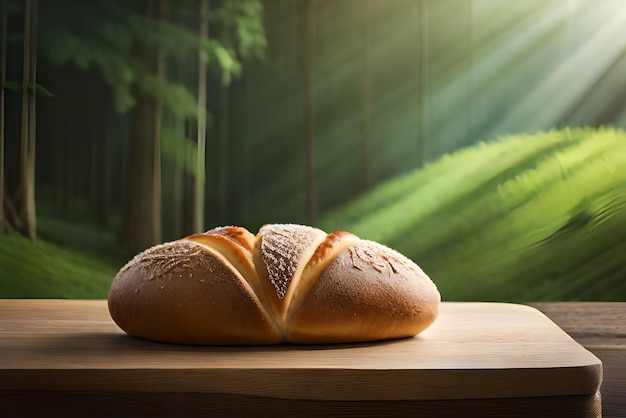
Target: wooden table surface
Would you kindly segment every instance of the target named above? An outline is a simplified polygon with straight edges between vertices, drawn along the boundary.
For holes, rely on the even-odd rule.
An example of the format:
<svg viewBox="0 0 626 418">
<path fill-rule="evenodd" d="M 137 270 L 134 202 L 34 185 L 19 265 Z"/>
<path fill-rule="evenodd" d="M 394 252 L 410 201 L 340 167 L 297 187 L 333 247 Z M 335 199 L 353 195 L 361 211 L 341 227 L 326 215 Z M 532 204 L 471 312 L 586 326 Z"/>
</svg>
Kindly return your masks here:
<svg viewBox="0 0 626 418">
<path fill-rule="evenodd" d="M 626 417 L 626 302 L 550 302 L 548 303 L 535 303 L 529 304 L 540 310 L 578 342 L 602 361 L 604 373 L 601 390 L 603 417 Z"/>
<path fill-rule="evenodd" d="M 511 304 L 444 304 L 439 321 L 421 337 L 389 343 L 341 347 L 341 362 L 335 355 L 336 349 L 287 348 L 245 349 L 179 347 L 141 341 L 124 336 L 108 316 L 104 301 L 0 301 L 0 358 L 0 412 L 10 413 L 27 405 L 32 416 L 58 414 L 67 415 L 91 413 L 102 416 L 113 416 L 128 410 L 156 415 L 166 411 L 198 415 L 248 412 L 252 406 L 257 415 L 272 415 L 279 406 L 286 416 L 312 414 L 319 416 L 351 416 L 410 415 L 417 408 L 428 416 L 478 416 L 535 416 L 538 409 L 546 416 L 597 416 L 598 358 L 603 361 L 604 379 L 601 388 L 602 410 L 605 417 L 626 417 L 626 303 L 532 303 L 537 310 Z M 290 395 L 276 399 L 276 389 Z M 221 394 L 224 382 L 233 387 Z M 481 324 L 475 332 L 470 331 L 475 323 Z M 444 414 L 451 407 L 457 415 Z M 352 390 L 342 386 L 358 383 Z M 115 402 L 126 409 L 114 409 Z M 583 346 L 576 344 L 563 330 Z M 311 361 L 307 353 L 316 354 Z"/>
</svg>

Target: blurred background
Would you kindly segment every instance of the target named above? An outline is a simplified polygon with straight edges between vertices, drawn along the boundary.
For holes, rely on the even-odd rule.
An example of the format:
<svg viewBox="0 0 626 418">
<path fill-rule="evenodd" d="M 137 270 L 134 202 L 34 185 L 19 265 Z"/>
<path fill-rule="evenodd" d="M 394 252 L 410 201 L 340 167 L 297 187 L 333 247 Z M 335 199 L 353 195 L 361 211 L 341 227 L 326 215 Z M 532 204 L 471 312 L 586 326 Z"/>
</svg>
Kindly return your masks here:
<svg viewBox="0 0 626 418">
<path fill-rule="evenodd" d="M 112 277 L 130 257 L 149 246 L 222 225 L 242 225 L 254 232 L 265 223 L 305 223 L 330 231 L 342 229 L 387 244 L 415 260 L 437 282 L 444 300 L 525 301 L 552 300 L 626 300 L 626 3 L 621 0 L 136 0 L 1 0 L 0 197 L 0 297 L 106 298 Z"/>
</svg>

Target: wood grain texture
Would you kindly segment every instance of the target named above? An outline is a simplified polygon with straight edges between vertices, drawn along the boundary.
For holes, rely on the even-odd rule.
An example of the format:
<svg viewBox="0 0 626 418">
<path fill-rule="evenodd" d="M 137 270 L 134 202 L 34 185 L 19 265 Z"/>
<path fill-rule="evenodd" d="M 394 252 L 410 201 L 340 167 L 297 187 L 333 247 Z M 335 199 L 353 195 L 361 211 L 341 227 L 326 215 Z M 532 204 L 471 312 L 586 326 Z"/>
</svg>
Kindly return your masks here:
<svg viewBox="0 0 626 418">
<path fill-rule="evenodd" d="M 548 303 L 533 303 L 532 305 L 547 315 L 558 325 L 587 349 L 593 353 L 602 361 L 604 370 L 603 381 L 601 388 L 604 417 L 626 417 L 626 302 L 552 302 Z"/>
<path fill-rule="evenodd" d="M 51 405 L 65 396 L 78 406 L 83 399 L 86 405 L 98 404 L 93 398 L 109 397 L 147 399 L 154 394 L 166 394 L 173 401 L 195 393 L 210 398 L 238 399 L 232 405 L 283 404 L 298 409 L 297 405 L 324 405 L 341 409 L 379 402 L 383 405 L 410 403 L 433 411 L 461 411 L 477 401 L 485 413 L 511 407 L 521 399 L 531 408 L 559 408 L 574 417 L 577 410 L 585 417 L 599 414 L 599 400 L 596 395 L 602 379 L 601 362 L 536 309 L 522 305 L 491 303 L 443 303 L 440 317 L 434 325 L 416 338 L 374 343 L 313 346 L 290 345 L 259 347 L 197 347 L 163 344 L 131 338 L 121 332 L 109 317 L 105 301 L 47 300 L 0 300 L 0 393 L 5 405 L 19 405 L 20 394 L 33 399 L 40 398 Z"/>
</svg>

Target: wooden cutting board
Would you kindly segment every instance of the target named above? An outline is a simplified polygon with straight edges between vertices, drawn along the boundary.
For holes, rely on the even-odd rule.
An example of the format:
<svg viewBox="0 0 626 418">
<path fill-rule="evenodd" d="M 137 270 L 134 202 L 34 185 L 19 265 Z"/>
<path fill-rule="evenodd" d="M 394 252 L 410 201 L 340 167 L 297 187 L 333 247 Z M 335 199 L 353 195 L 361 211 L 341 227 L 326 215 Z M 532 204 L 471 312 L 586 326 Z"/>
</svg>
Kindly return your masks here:
<svg viewBox="0 0 626 418">
<path fill-rule="evenodd" d="M 597 393 L 602 379 L 602 363 L 536 309 L 524 305 L 497 303 L 443 303 L 440 316 L 432 326 L 417 337 L 385 342 L 315 346 L 289 345 L 258 347 L 199 347 L 164 344 L 136 339 L 125 335 L 110 319 L 105 301 L 57 300 L 0 300 L 0 393 L 10 394 L 14 398 L 19 391 L 88 393 L 196 393 L 287 400 L 328 402 L 339 401 L 431 401 L 486 400 L 530 398 L 588 399 L 598 406 Z"/>
</svg>

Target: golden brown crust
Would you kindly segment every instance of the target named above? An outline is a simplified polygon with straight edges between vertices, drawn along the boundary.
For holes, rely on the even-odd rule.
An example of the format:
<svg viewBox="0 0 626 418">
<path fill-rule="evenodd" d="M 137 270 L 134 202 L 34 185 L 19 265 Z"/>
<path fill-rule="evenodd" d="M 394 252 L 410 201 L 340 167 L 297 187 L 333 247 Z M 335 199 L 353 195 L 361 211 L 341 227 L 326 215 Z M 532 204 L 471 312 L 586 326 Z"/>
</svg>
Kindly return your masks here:
<svg viewBox="0 0 626 418">
<path fill-rule="evenodd" d="M 440 299 L 436 286 L 418 266 L 406 257 L 378 243 L 362 240 L 346 232 L 336 232 L 328 235 L 318 229 L 299 225 L 265 225 L 256 236 L 239 227 L 216 228 L 204 234 L 195 234 L 178 241 L 153 247 L 138 255 L 122 268 L 112 283 L 109 298 L 109 310 L 114 321 L 129 335 L 171 343 L 224 345 L 239 344 L 275 344 L 287 341 L 294 343 L 334 343 L 388 339 L 414 336 L 430 325 L 437 317 Z"/>
<path fill-rule="evenodd" d="M 251 249 L 253 248 L 256 237 L 243 228 L 239 227 L 221 227 L 203 233 L 190 235 L 182 239 L 184 241 L 192 241 L 213 250 L 218 254 L 226 258 L 250 285 L 256 294 L 259 294 L 260 283 L 252 259 Z"/>
<path fill-rule="evenodd" d="M 345 249 L 321 275 L 298 310 L 292 313 L 292 320 L 288 327 L 287 340 L 296 343 L 333 343 L 345 341 L 346 335 L 350 336 L 350 341 L 364 341 L 408 337 L 416 335 L 431 324 L 437 318 L 440 296 L 433 282 L 410 260 L 398 253 L 377 243 L 362 240 L 360 244 Z"/>
<path fill-rule="evenodd" d="M 275 344 L 282 341 L 282 337 L 250 288 L 237 272 L 229 267 L 225 259 L 207 249 L 188 241 L 178 241 L 154 247 L 138 255 L 121 270 L 113 281 L 109 297 L 109 310 L 114 321 L 128 334 L 143 338 L 173 343 L 226 345 L 235 344 Z"/>
<path fill-rule="evenodd" d="M 218 227 L 210 230 L 202 234 L 194 234 L 186 238 L 195 237 L 199 235 L 210 236 L 219 236 L 229 240 L 229 241 L 242 247 L 249 252 L 251 252 L 256 240 L 256 236 L 243 227 L 233 226 L 226 226 L 224 227 Z"/>
<path fill-rule="evenodd" d="M 340 231 L 326 235 L 325 240 L 321 242 L 306 264 L 301 273 L 296 286 L 292 286 L 289 290 L 287 312 L 284 318 L 284 324 L 283 329 L 286 329 L 291 320 L 293 313 L 297 311 L 300 304 L 306 300 L 311 289 L 315 284 L 323 272 L 343 250 L 360 242 L 359 238 L 352 234 L 344 231 Z"/>
<path fill-rule="evenodd" d="M 337 231 L 326 235 L 326 236 L 324 241 L 318 246 L 308 262 L 308 263 L 305 269 L 308 269 L 316 265 L 325 261 L 334 256 L 334 252 L 337 246 L 345 240 L 349 240 L 353 242 L 359 238 L 354 235 L 345 231 Z"/>
</svg>

